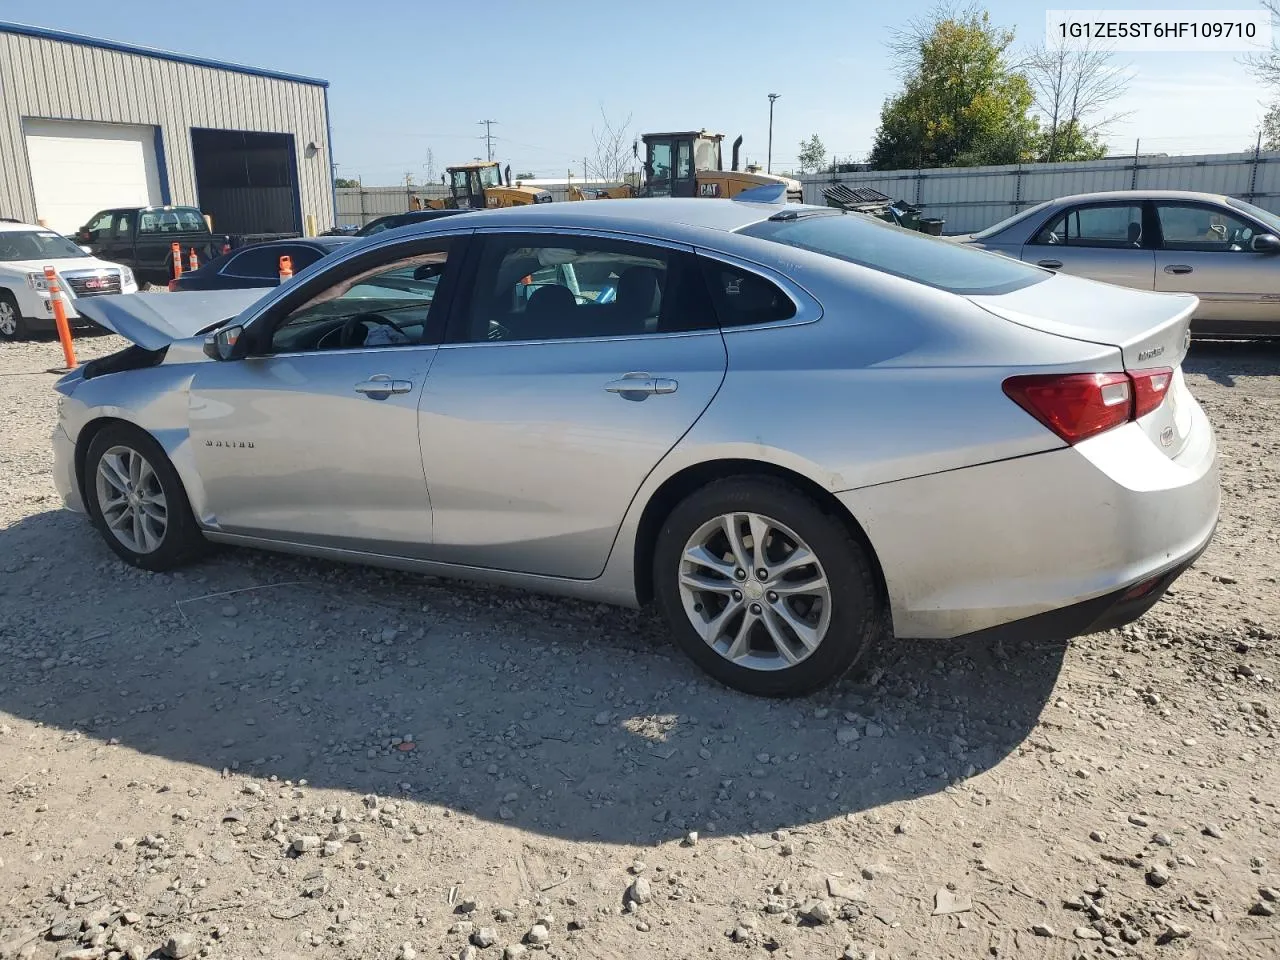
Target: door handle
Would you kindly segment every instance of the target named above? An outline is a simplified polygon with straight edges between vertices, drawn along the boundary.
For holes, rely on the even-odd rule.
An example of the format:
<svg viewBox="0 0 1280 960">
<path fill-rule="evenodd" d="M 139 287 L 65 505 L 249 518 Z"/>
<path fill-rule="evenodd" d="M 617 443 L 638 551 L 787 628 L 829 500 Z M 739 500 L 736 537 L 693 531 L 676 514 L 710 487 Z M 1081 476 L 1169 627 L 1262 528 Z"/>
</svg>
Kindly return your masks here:
<svg viewBox="0 0 1280 960">
<path fill-rule="evenodd" d="M 373 375 L 367 380 L 354 385 L 354 391 L 380 399 L 392 394 L 401 394 L 408 393 L 413 387 L 413 382 L 406 380 L 396 380 L 385 374 Z"/>
<path fill-rule="evenodd" d="M 1193 269 L 1190 265 L 1178 264 L 1172 264 L 1164 266 L 1164 272 L 1176 275 L 1183 275 L 1192 273 Z"/>
<path fill-rule="evenodd" d="M 1060 269 L 1063 265 L 1062 261 L 1055 259 L 1043 259 L 1038 261 L 1037 260 L 1038 265 L 1045 268 L 1055 270 Z"/>
<path fill-rule="evenodd" d="M 678 388 L 678 381 L 669 378 L 655 377 L 650 374 L 633 372 L 605 384 L 605 390 L 631 400 L 642 400 L 651 395 L 662 395 L 675 393 Z"/>
</svg>

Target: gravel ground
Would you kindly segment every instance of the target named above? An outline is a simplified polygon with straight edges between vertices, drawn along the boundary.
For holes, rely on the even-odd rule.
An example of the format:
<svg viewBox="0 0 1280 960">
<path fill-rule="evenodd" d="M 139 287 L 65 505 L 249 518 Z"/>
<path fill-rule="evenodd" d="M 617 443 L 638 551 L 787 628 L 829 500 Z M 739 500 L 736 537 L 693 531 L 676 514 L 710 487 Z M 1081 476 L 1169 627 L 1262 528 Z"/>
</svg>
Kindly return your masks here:
<svg viewBox="0 0 1280 960">
<path fill-rule="evenodd" d="M 1190 382 L 1218 428 L 1223 460 L 1223 519 L 1212 549 L 1139 624 L 1068 644 L 894 643 L 878 653 L 871 671 L 815 699 L 782 703 L 753 700 L 714 686 L 674 651 L 653 615 L 248 551 L 226 551 L 180 575 L 148 575 L 120 564 L 81 518 L 60 510 L 49 474 L 56 342 L 0 346 L 0 730 L 0 957 L 514 958 L 873 957 L 1280 956 L 1280 767 L 1276 760 L 1280 610 L 1280 347 L 1199 344 L 1186 364 Z M 104 336 L 77 342 L 83 358 L 120 346 Z"/>
</svg>

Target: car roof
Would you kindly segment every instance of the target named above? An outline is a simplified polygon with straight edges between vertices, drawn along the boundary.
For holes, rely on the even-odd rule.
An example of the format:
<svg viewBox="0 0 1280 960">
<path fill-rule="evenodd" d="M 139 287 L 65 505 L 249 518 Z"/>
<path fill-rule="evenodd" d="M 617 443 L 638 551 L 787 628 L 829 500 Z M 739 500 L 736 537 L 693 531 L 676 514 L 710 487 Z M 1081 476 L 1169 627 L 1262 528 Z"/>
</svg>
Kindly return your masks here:
<svg viewBox="0 0 1280 960">
<path fill-rule="evenodd" d="M 5 218 L 0 220 L 0 231 L 13 232 L 19 231 L 22 232 L 37 231 L 48 232 L 58 232 L 37 224 L 31 224 L 15 220 Z"/>
<path fill-rule="evenodd" d="M 346 236 L 325 235 L 327 236 L 283 238 L 278 238 L 256 242 L 237 248 L 234 252 L 255 248 L 285 246 L 303 246 L 320 247 L 331 250 L 351 242 L 355 238 Z"/>
<path fill-rule="evenodd" d="M 1173 190 L 1144 190 L 1138 189 L 1096 192 L 1072 195 L 1055 198 L 1052 203 L 1061 204 L 1115 200 L 1119 201 L 1128 200 L 1162 199 L 1224 202 L 1227 198 L 1223 194 Z"/>
</svg>

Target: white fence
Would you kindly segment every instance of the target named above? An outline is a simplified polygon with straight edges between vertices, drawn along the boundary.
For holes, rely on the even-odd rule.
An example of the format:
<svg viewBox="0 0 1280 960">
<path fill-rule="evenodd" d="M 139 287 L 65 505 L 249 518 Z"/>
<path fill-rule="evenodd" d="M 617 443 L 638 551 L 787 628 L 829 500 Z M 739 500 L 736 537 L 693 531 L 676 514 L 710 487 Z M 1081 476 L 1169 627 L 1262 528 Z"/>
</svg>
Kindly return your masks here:
<svg viewBox="0 0 1280 960">
<path fill-rule="evenodd" d="M 1177 189 L 1232 195 L 1274 212 L 1280 212 L 1280 152 L 1250 152 L 1187 156 L 1144 156 L 1066 163 L 862 172 L 802 177 L 805 202 L 825 205 L 822 188 L 836 182 L 852 187 L 870 187 L 894 198 L 924 206 L 924 216 L 945 218 L 945 234 L 975 232 L 1035 203 L 1068 195 L 1098 191 L 1137 189 Z"/>
<path fill-rule="evenodd" d="M 422 201 L 449 196 L 449 188 L 440 184 L 389 187 L 337 188 L 337 223 L 342 226 L 363 226 L 373 219 L 390 214 L 402 213 L 411 209 L 415 197 Z M 551 192 L 553 202 L 567 201 L 568 185 L 562 182 L 536 185 Z M 579 181 L 575 180 L 572 185 L 589 190 L 611 186 L 616 186 L 616 182 Z"/>
</svg>

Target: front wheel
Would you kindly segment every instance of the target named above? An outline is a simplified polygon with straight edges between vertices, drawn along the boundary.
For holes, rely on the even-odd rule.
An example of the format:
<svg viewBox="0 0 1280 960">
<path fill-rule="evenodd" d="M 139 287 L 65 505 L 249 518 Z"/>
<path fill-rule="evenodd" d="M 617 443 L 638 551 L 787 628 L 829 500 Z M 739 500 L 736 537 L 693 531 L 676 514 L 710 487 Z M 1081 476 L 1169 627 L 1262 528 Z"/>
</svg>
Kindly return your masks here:
<svg viewBox="0 0 1280 960">
<path fill-rule="evenodd" d="M 722 480 L 700 489 L 676 506 L 659 531 L 654 558 L 654 583 L 658 602 L 680 645 L 701 668 L 726 685 L 754 696 L 788 697 L 809 694 L 840 679 L 875 640 L 882 604 L 868 551 L 836 517 L 784 481 L 745 477 Z"/>
<path fill-rule="evenodd" d="M 160 444 L 138 428 L 121 424 L 106 427 L 92 439 L 85 461 L 84 494 L 92 520 L 111 549 L 126 562 L 146 570 L 165 571 L 179 567 L 199 555 L 208 545 L 195 522 L 183 485 Z"/>
<path fill-rule="evenodd" d="M 19 310 L 18 304 L 12 293 L 6 290 L 0 290 L 0 340 L 14 341 L 22 339 L 28 334 L 28 327 Z"/>
</svg>

